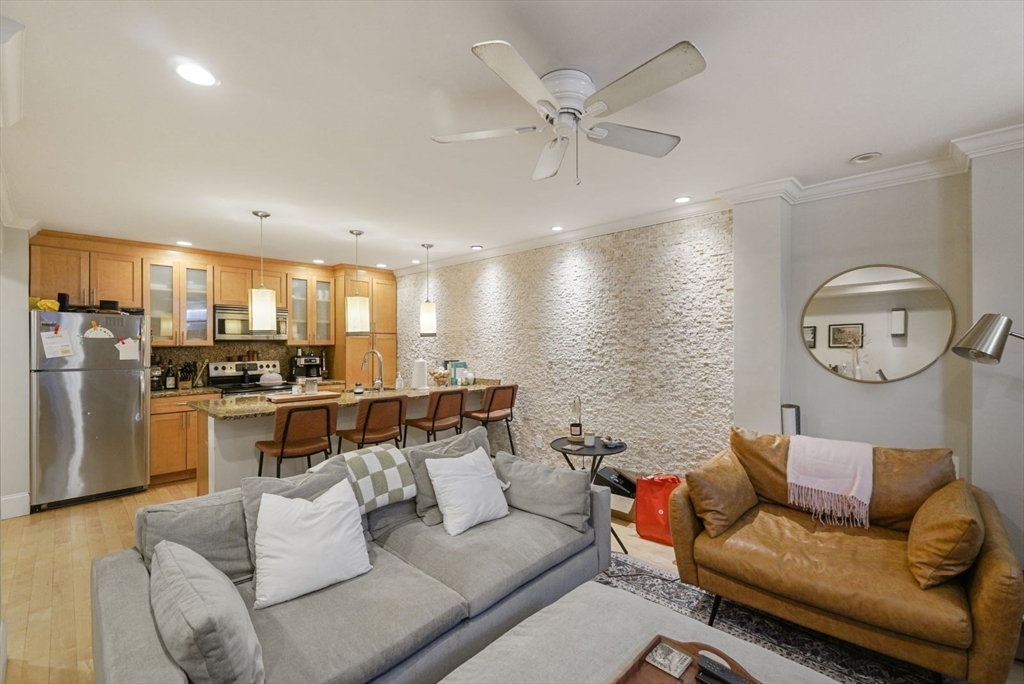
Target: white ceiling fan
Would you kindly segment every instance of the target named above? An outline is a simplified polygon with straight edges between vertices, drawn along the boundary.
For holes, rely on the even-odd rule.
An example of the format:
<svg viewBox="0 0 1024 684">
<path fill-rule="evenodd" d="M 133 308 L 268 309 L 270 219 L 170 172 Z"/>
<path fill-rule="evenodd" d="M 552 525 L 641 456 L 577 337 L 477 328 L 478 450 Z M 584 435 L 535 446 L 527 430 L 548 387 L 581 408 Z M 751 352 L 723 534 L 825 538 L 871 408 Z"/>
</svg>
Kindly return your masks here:
<svg viewBox="0 0 1024 684">
<path fill-rule="evenodd" d="M 538 112 L 545 121 L 543 125 L 512 126 L 499 129 L 433 136 L 433 140 L 440 143 L 464 142 L 512 135 L 543 132 L 550 124 L 556 136 L 544 145 L 533 175 L 535 181 L 550 178 L 557 174 L 569 143 L 569 136 L 581 130 L 592 142 L 654 157 L 664 157 L 681 141 L 678 136 L 601 121 L 587 127 L 583 120 L 608 116 L 703 71 L 707 65 L 699 50 L 686 40 L 677 44 L 598 91 L 588 74 L 574 69 L 559 69 L 539 78 L 512 45 L 504 41 L 489 41 L 473 45 L 472 52 L 510 86 Z"/>
</svg>

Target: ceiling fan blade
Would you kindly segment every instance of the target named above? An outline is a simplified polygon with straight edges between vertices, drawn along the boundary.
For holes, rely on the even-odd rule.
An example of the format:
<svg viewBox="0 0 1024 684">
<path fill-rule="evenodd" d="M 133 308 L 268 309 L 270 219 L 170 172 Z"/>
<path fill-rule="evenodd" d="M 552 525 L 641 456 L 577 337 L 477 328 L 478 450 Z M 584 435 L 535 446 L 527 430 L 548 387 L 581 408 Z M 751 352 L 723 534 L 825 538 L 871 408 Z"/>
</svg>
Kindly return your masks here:
<svg viewBox="0 0 1024 684">
<path fill-rule="evenodd" d="M 605 117 L 704 71 L 706 63 L 699 50 L 688 41 L 679 43 L 596 92 L 587 99 L 585 105 L 588 110 L 598 102 L 604 102 L 608 109 L 595 114 L 598 117 Z"/>
<path fill-rule="evenodd" d="M 557 174 L 569 144 L 569 139 L 566 137 L 557 137 L 544 145 L 534 172 L 532 178 L 535 181 L 551 178 Z"/>
<path fill-rule="evenodd" d="M 436 135 L 431 137 L 435 142 L 442 143 L 450 143 L 488 139 L 513 135 L 533 133 L 542 131 L 547 126 L 538 126 L 529 125 L 525 126 L 513 126 L 490 130 L 479 131 L 442 135 Z"/>
<path fill-rule="evenodd" d="M 503 41 L 489 41 L 476 44 L 472 48 L 473 53 L 543 116 L 556 114 L 559 107 L 558 101 L 547 89 L 537 75 L 510 43 Z"/>
<path fill-rule="evenodd" d="M 588 138 L 595 143 L 658 158 L 666 156 L 681 141 L 678 136 L 611 123 L 601 123 L 593 127 L 587 134 Z"/>
</svg>

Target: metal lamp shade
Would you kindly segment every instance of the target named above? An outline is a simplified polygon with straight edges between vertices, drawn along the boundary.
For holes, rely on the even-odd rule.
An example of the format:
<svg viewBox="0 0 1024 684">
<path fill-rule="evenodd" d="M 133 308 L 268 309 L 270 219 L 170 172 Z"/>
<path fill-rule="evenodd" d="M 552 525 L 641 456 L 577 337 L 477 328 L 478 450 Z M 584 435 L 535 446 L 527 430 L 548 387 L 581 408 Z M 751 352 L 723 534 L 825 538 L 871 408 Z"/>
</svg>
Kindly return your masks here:
<svg viewBox="0 0 1024 684">
<path fill-rule="evenodd" d="M 368 297 L 362 296 L 348 296 L 346 299 L 346 333 L 352 335 L 370 334 L 370 302 Z"/>
<path fill-rule="evenodd" d="M 420 305 L 420 337 L 436 337 L 437 326 L 436 323 L 436 307 L 434 302 L 426 301 Z"/>
<path fill-rule="evenodd" d="M 276 304 L 276 293 L 273 289 L 261 288 L 249 290 L 249 331 L 270 331 L 277 332 Z"/>
<path fill-rule="evenodd" d="M 985 364 L 998 364 L 1002 355 L 1006 340 L 1011 331 L 1012 321 L 1008 317 L 998 314 L 989 313 L 982 316 L 960 341 L 952 349 L 953 353 L 972 361 Z"/>
</svg>

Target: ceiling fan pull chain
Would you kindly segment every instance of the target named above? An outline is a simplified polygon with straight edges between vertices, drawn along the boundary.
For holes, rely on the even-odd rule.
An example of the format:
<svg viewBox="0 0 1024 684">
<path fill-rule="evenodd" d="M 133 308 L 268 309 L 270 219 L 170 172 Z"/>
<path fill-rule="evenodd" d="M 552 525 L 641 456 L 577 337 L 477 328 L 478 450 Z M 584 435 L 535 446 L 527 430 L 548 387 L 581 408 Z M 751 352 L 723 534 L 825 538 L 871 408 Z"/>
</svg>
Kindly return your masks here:
<svg viewBox="0 0 1024 684">
<path fill-rule="evenodd" d="M 575 129 L 575 134 L 576 138 L 575 145 L 576 172 L 575 185 L 579 186 L 581 184 L 581 180 L 579 177 L 579 126 L 577 125 Z"/>
</svg>

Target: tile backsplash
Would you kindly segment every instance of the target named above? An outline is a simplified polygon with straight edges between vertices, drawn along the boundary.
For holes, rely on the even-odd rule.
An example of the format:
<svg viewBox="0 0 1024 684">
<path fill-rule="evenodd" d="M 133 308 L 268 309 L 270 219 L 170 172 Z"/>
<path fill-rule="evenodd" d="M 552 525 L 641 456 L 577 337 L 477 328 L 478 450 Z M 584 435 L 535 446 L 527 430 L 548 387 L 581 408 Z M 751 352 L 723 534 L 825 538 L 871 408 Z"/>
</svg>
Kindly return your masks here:
<svg viewBox="0 0 1024 684">
<path fill-rule="evenodd" d="M 290 369 L 290 359 L 297 354 L 299 347 L 290 346 L 277 342 L 255 341 L 251 342 L 217 342 L 211 347 L 156 347 L 151 350 L 153 359 L 159 358 L 161 367 L 165 367 L 170 359 L 178 368 L 183 363 L 191 361 L 199 365 L 205 360 L 212 362 L 224 360 L 229 357 L 246 354 L 250 351 L 257 351 L 261 360 L 276 360 L 280 362 L 283 375 L 287 376 Z M 325 348 L 317 346 L 309 347 L 303 346 L 303 354 L 319 356 Z M 208 381 L 204 373 L 204 382 Z M 334 350 L 329 350 L 329 356 Z"/>
</svg>

